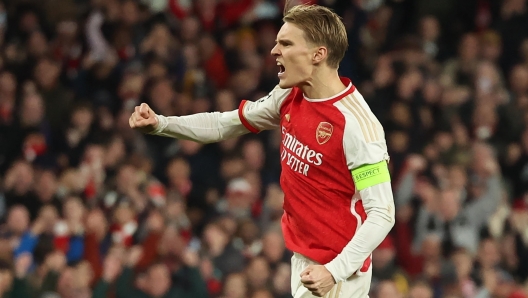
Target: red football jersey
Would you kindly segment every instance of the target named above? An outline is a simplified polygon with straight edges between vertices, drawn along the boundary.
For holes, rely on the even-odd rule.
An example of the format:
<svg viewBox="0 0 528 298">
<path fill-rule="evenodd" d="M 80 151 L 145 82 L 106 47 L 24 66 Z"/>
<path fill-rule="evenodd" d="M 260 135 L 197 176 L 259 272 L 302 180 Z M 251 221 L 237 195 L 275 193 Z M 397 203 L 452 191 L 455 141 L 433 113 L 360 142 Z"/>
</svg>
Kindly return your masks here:
<svg viewBox="0 0 528 298">
<path fill-rule="evenodd" d="M 255 102 L 242 101 L 239 110 L 239 116 L 245 127 L 254 132 L 266 129 L 279 128 L 282 133 L 280 152 L 282 169 L 280 183 L 285 195 L 282 227 L 287 248 L 303 255 L 321 264 L 326 264 L 337 256 L 352 238 L 366 217 L 359 193 L 355 191 L 351 170 L 366 164 L 374 164 L 388 159 L 387 150 L 383 128 L 361 95 L 347 78 L 341 80 L 347 87 L 343 92 L 331 98 L 321 99 L 307 99 L 299 88 L 285 89 L 275 88 L 268 96 Z"/>
</svg>

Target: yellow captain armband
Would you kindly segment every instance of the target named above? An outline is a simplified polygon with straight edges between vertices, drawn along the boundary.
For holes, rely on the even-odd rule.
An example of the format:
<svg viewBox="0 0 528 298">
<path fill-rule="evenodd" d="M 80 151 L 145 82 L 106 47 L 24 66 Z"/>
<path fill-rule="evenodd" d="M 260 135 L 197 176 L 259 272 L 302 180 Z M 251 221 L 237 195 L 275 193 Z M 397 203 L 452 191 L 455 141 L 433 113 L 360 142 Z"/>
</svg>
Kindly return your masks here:
<svg viewBox="0 0 528 298">
<path fill-rule="evenodd" d="M 391 180 L 387 162 L 382 160 L 381 162 L 374 164 L 364 165 L 357 168 L 351 171 L 354 182 L 357 190 L 362 190 L 368 187 L 383 183 L 384 182 L 390 182 Z"/>
</svg>

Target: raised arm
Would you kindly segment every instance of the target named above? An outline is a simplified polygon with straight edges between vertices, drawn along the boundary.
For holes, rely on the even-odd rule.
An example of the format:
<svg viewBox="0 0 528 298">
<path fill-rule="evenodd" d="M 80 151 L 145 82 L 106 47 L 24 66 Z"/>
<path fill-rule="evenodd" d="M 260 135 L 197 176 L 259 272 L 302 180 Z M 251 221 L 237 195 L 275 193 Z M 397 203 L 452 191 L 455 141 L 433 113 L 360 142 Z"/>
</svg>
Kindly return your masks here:
<svg viewBox="0 0 528 298">
<path fill-rule="evenodd" d="M 226 112 L 201 113 L 187 116 L 169 116 L 157 115 L 147 104 L 143 103 L 135 108 L 134 112 L 129 119 L 129 123 L 130 127 L 147 134 L 190 140 L 202 143 L 212 143 L 239 136 L 251 132 L 255 133 L 264 130 L 276 128 L 280 120 L 280 106 L 289 93 L 290 89 L 284 89 L 276 88 L 265 97 L 260 99 L 256 102 L 243 101 L 237 110 Z"/>
</svg>

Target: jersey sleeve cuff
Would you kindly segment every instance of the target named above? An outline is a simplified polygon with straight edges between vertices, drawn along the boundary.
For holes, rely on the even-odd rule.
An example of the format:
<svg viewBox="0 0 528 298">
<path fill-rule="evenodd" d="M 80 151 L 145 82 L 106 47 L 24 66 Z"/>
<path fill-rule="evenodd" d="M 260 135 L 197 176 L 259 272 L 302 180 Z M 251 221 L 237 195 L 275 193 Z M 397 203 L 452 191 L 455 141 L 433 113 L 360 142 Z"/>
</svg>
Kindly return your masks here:
<svg viewBox="0 0 528 298">
<path fill-rule="evenodd" d="M 157 128 L 148 134 L 157 135 L 163 132 L 163 131 L 168 125 L 168 121 L 166 117 L 161 115 L 156 114 L 155 116 L 157 119 L 158 123 Z"/>
<path fill-rule="evenodd" d="M 242 100 L 242 101 L 239 106 L 238 112 L 239 118 L 241 122 L 250 132 L 255 133 L 259 133 L 260 131 L 249 123 L 245 117 L 243 111 L 244 111 L 244 107 L 247 102 L 247 100 Z"/>
<path fill-rule="evenodd" d="M 345 281 L 348 277 L 344 276 L 344 274 L 338 270 L 336 262 L 332 261 L 324 265 L 326 269 L 330 272 L 334 279 L 334 280 L 336 283 Z"/>
</svg>

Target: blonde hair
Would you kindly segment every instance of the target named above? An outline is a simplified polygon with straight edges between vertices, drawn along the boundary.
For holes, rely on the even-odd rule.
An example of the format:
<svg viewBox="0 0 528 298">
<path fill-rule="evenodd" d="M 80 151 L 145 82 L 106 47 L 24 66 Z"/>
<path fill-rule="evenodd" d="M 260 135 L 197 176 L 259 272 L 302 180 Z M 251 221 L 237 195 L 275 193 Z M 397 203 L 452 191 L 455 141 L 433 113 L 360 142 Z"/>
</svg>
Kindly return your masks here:
<svg viewBox="0 0 528 298">
<path fill-rule="evenodd" d="M 304 4 L 298 5 L 288 8 L 288 0 L 282 21 L 297 25 L 303 31 L 308 42 L 317 45 L 322 45 L 326 47 L 328 52 L 327 64 L 331 67 L 338 68 L 339 64 L 343 58 L 348 46 L 348 40 L 345 27 L 339 16 L 328 8 L 317 5 L 308 5 Z"/>
</svg>

